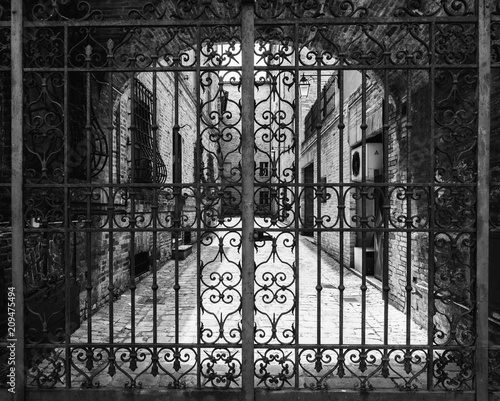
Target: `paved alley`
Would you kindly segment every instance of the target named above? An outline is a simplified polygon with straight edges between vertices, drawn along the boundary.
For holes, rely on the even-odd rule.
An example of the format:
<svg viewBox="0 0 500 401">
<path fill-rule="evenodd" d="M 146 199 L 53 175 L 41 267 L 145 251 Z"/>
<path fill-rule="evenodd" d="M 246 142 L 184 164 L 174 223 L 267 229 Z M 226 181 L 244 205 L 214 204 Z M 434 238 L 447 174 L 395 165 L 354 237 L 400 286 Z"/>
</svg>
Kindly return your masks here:
<svg viewBox="0 0 500 401">
<path fill-rule="evenodd" d="M 388 322 L 384 327 L 385 306 L 380 290 L 367 282 L 367 291 L 363 297 L 361 278 L 348 269 L 344 269 L 342 278 L 339 264 L 325 253 L 321 251 L 321 298 L 318 300 L 318 250 L 311 238 L 299 237 L 295 243 L 292 233 L 276 232 L 270 234 L 265 241 L 256 241 L 255 301 L 256 357 L 262 356 L 265 349 L 274 346 L 293 348 L 297 342 L 305 347 L 315 344 L 331 345 L 344 344 L 375 346 L 384 344 L 384 334 L 387 329 L 387 344 L 409 344 L 416 346 L 426 344 L 426 331 L 410 321 L 411 333 L 407 336 L 406 315 L 391 306 L 387 306 Z M 178 344 L 185 346 L 185 361 L 190 368 L 179 368 L 176 372 L 188 386 L 196 385 L 194 365 L 196 344 L 199 336 L 206 356 L 219 347 L 239 352 L 241 317 L 240 313 L 241 291 L 239 225 L 237 221 L 233 229 L 206 238 L 200 243 L 201 279 L 198 283 L 197 252 L 195 244 L 192 253 L 178 264 L 178 325 L 176 323 L 175 274 L 175 260 L 170 260 L 157 271 L 157 298 L 156 343 Z M 155 341 L 153 315 L 153 275 L 149 274 L 136 285 L 134 325 L 131 312 L 132 302 L 130 290 L 124 293 L 113 304 L 113 338 L 110 337 L 109 306 L 105 305 L 92 316 L 92 342 L 126 344 L 133 342 L 151 344 Z M 73 381 L 99 380 L 99 385 L 120 385 L 126 372 L 117 375 L 89 374 L 83 369 L 74 372 Z M 87 343 L 87 322 L 82 322 L 80 328 L 72 335 L 71 343 Z M 176 379 L 171 375 L 161 375 L 147 379 L 150 385 L 169 385 L 165 381 Z M 150 366 L 150 358 L 144 357 L 138 369 L 146 372 Z M 339 287 L 342 279 L 345 288 L 342 309 Z M 115 356 L 128 354 L 129 348 L 125 348 Z M 169 362 L 170 354 L 167 350 L 164 359 Z M 212 344 L 215 348 L 205 348 Z"/>
</svg>

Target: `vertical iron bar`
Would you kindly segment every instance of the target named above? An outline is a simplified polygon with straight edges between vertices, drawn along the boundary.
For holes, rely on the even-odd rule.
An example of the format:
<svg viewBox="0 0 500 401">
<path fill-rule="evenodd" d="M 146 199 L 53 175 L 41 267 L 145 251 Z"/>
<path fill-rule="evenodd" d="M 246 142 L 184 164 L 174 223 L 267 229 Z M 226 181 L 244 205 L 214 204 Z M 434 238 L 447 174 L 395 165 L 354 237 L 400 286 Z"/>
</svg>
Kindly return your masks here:
<svg viewBox="0 0 500 401">
<path fill-rule="evenodd" d="M 153 303 L 153 342 L 152 353 L 153 371 L 158 372 L 158 349 L 156 345 L 158 342 L 158 300 L 157 293 L 158 289 L 157 276 L 157 259 L 158 233 L 157 229 L 158 213 L 159 204 L 158 200 L 161 188 L 155 184 L 159 183 L 157 171 L 158 167 L 157 163 L 158 147 L 157 134 L 158 130 L 157 109 L 157 55 L 155 54 L 153 59 L 153 63 L 152 104 L 151 128 L 152 134 L 153 173 L 152 176 L 152 182 L 153 186 L 151 190 L 153 197 L 151 209 L 152 226 L 153 230 L 151 262 L 152 274 L 152 286 L 151 284 Z"/>
<path fill-rule="evenodd" d="M 383 181 L 386 184 L 383 189 L 383 203 L 382 207 L 383 219 L 383 228 L 387 230 L 389 226 L 390 200 L 389 197 L 390 190 L 389 185 L 389 143 L 390 128 L 389 111 L 389 88 L 388 71 L 384 69 L 384 90 L 383 113 L 383 142 L 384 146 L 383 153 Z M 388 345 L 389 323 L 389 293 L 390 289 L 389 280 L 389 231 L 384 231 L 383 236 L 383 255 L 382 278 L 384 309 L 384 336 L 383 341 L 384 345 Z M 387 350 L 383 351 L 387 356 Z"/>
<path fill-rule="evenodd" d="M 253 401 L 254 397 L 254 284 L 255 277 L 254 256 L 254 116 L 254 6 L 253 0 L 242 0 L 241 23 L 242 47 L 242 139 L 241 143 L 242 149 L 242 288 L 242 383 L 243 397 L 245 401 Z"/>
<path fill-rule="evenodd" d="M 115 167 L 116 175 L 116 183 L 119 184 L 121 183 L 121 146 L 122 142 L 121 135 L 121 104 L 120 100 L 117 105 L 117 109 L 115 114 L 116 124 L 115 140 L 116 144 L 116 163 Z M 121 96 L 121 92 L 117 92 L 119 97 Z"/>
<path fill-rule="evenodd" d="M 195 83 L 196 91 L 196 114 L 198 118 L 196 118 L 196 136 L 195 147 L 197 150 L 196 154 L 194 179 L 196 206 L 196 248 L 196 282 L 196 290 L 197 326 L 196 342 L 197 352 L 196 356 L 197 360 L 197 388 L 201 388 L 201 349 L 200 345 L 201 341 L 201 335 L 200 331 L 201 323 L 201 259 L 202 226 L 201 224 L 202 218 L 202 208 L 201 195 L 203 190 L 200 173 L 201 169 L 202 153 L 201 120 L 203 111 L 201 107 L 201 41 L 200 26 L 197 31 L 196 62 Z"/>
<path fill-rule="evenodd" d="M 135 221 L 136 206 L 135 202 L 138 188 L 135 186 L 137 174 L 136 173 L 136 160 L 137 154 L 136 150 L 137 130 L 135 98 L 136 92 L 135 76 L 132 72 L 129 79 L 130 95 L 130 142 L 131 146 L 130 179 L 132 186 L 130 192 L 130 245 L 129 249 L 130 269 L 130 284 L 129 288 L 131 292 L 131 328 L 131 343 L 135 343 L 135 292 L 136 288 L 135 281 L 135 237 L 136 219 Z"/>
<path fill-rule="evenodd" d="M 384 229 L 382 240 L 383 253 L 382 262 L 382 296 L 384 304 L 383 307 L 383 344 L 388 346 L 389 340 L 389 293 L 390 289 L 389 280 L 389 233 L 387 230 L 389 226 L 390 202 L 389 195 L 390 191 L 389 182 L 389 140 L 390 130 L 389 107 L 389 87 L 388 72 L 385 68 L 383 77 L 384 93 L 382 116 L 383 121 L 382 124 L 383 148 L 382 152 L 383 156 L 383 180 L 384 186 L 382 189 L 383 199 L 381 207 L 383 227 Z M 389 350 L 384 347 L 383 361 L 389 361 Z"/>
<path fill-rule="evenodd" d="M 412 239 L 412 232 L 410 231 L 412 227 L 411 217 L 412 213 L 411 206 L 412 193 L 410 193 L 410 165 L 410 146 L 412 125 L 411 116 L 411 87 L 412 83 L 411 78 L 411 70 L 407 70 L 407 89 L 406 138 L 406 190 L 405 188 L 406 194 L 405 198 L 407 203 L 406 206 L 406 227 L 408 231 L 406 233 L 406 294 L 407 298 L 406 302 L 407 306 L 406 315 L 406 345 L 409 345 L 411 341 L 411 325 L 412 279 L 412 263 L 411 259 Z"/>
<path fill-rule="evenodd" d="M 295 389 L 300 389 L 299 376 L 299 363 L 298 363 L 300 351 L 299 347 L 300 345 L 300 274 L 299 261 L 300 251 L 299 240 L 300 221 L 299 217 L 300 209 L 300 172 L 299 168 L 300 164 L 299 153 L 298 148 L 299 144 L 300 120 L 302 117 L 300 107 L 295 112 L 294 153 L 295 170 L 293 187 L 294 195 L 294 227 L 293 234 L 296 245 L 295 256 L 295 343 L 295 364 L 296 368 L 295 372 Z M 299 96 L 300 92 L 299 79 L 299 68 L 300 50 L 298 41 L 299 29 L 297 22 L 294 26 L 294 60 L 295 102 L 297 105 L 301 104 Z"/>
<path fill-rule="evenodd" d="M 489 185 L 490 171 L 489 167 L 490 153 L 490 124 L 491 68 L 490 64 L 491 50 L 490 23 L 491 13 L 489 0 L 480 0 L 479 5 L 479 13 L 478 36 L 479 40 L 478 65 L 479 102 L 478 107 L 478 150 L 477 161 L 478 165 L 477 202 L 477 258 L 476 262 L 477 276 L 476 298 L 477 306 L 477 312 L 476 331 L 477 335 L 476 350 L 476 380 L 476 400 L 486 400 L 488 396 L 488 307 L 489 251 Z"/>
<path fill-rule="evenodd" d="M 344 135 L 345 131 L 344 112 L 344 71 L 339 69 L 338 74 L 339 102 L 339 122 L 338 126 L 339 132 L 339 179 L 340 187 L 338 193 L 338 203 L 340 220 L 339 218 L 339 250 L 340 248 L 339 257 L 340 264 L 339 279 L 339 344 L 343 346 L 344 340 L 344 332 L 343 328 L 344 318 L 344 293 L 345 289 L 344 280 L 344 237 L 345 201 L 344 193 L 345 189 L 344 182 Z M 343 354 L 341 354 L 342 358 L 343 360 Z"/>
<path fill-rule="evenodd" d="M 114 359 L 114 350 L 113 346 L 114 340 L 114 289 L 114 242 L 113 221 L 115 212 L 114 205 L 114 201 L 116 194 L 120 189 L 119 187 L 112 187 L 114 181 L 113 172 L 113 157 L 111 157 L 113 153 L 113 140 L 116 136 L 115 146 L 118 157 L 116 160 L 116 181 L 118 182 L 120 176 L 119 163 L 121 140 L 119 135 L 114 136 L 113 131 L 120 132 L 120 121 L 118 117 L 114 126 L 113 121 L 115 117 L 113 95 L 114 97 L 114 74 L 111 70 L 109 74 L 109 90 L 108 94 L 109 98 L 108 116 L 109 120 L 108 132 L 110 155 L 108 158 L 108 181 L 109 185 L 108 202 L 108 261 L 109 265 L 108 272 L 108 299 L 109 321 L 108 319 L 110 350 L 110 364 Z M 109 40 L 107 44 L 107 63 L 109 67 L 113 67 L 113 41 Z M 117 109 L 120 110 L 120 95 L 118 95 Z"/>
<path fill-rule="evenodd" d="M 75 280 L 75 276 L 71 277 L 71 249 L 69 228 L 71 224 L 71 219 L 69 213 L 70 207 L 70 196 L 68 187 L 69 177 L 69 154 L 70 150 L 69 137 L 69 87 L 68 57 L 64 57 L 64 79 L 63 110 L 64 126 L 63 130 L 64 134 L 64 165 L 63 167 L 64 203 L 67 207 L 65 209 L 63 218 L 64 236 L 64 259 L 65 289 L 65 360 L 66 366 L 65 373 L 66 389 L 71 387 L 70 347 L 71 333 L 71 324 L 70 326 L 71 310 L 70 281 Z M 64 55 L 67 55 L 69 47 L 68 40 L 68 26 L 64 25 Z M 76 262 L 76 254 L 73 256 Z"/>
<path fill-rule="evenodd" d="M 86 193 L 87 198 L 86 207 L 87 207 L 85 228 L 87 229 L 86 234 L 86 253 L 87 277 L 87 283 L 86 287 L 87 293 L 87 342 L 90 344 L 92 341 L 92 243 L 92 233 L 90 230 L 92 227 L 92 218 L 91 214 L 92 202 L 92 194 L 91 157 L 92 138 L 91 134 L 92 130 L 91 113 L 91 73 L 86 71 L 85 75 L 86 89 L 85 87 L 86 104 L 86 123 L 85 127 L 86 143 L 86 184 L 87 182 Z M 86 67 L 91 69 L 91 58 L 92 48 L 89 44 L 85 49 L 86 53 Z M 91 346 L 89 345 L 88 353 L 90 355 Z"/>
<path fill-rule="evenodd" d="M 179 316 L 179 292 L 180 288 L 179 281 L 179 251 L 181 210 L 181 198 L 182 188 L 179 186 L 182 180 L 181 163 L 180 144 L 181 140 L 180 136 L 179 119 L 179 72 L 178 69 L 174 71 L 174 125 L 172 137 L 173 145 L 173 181 L 174 185 L 173 189 L 174 199 L 174 216 L 173 223 L 174 229 L 173 233 L 174 247 L 174 275 L 175 319 L 175 344 L 179 344 L 180 325 Z M 179 66 L 181 58 L 177 57 L 177 67 Z"/>
<path fill-rule="evenodd" d="M 23 238 L 24 233 L 23 226 L 23 207 L 24 203 L 23 196 L 23 5 L 21 1 L 11 0 L 11 7 L 11 120 L 12 167 L 11 174 L 12 246 L 12 282 L 15 289 L 16 325 L 16 355 L 15 359 L 16 373 L 16 388 L 14 396 L 14 401 L 24 401 L 26 383 L 24 362 L 25 358 L 25 332 L 24 323 L 25 319 L 24 306 L 24 277 Z"/>
<path fill-rule="evenodd" d="M 322 299 L 321 296 L 322 287 L 321 282 L 321 254 L 322 248 L 320 223 L 321 213 L 321 198 L 316 195 L 316 218 L 314 224 L 317 230 L 316 234 L 317 242 L 316 248 L 317 278 L 316 276 L 317 283 L 316 287 L 317 297 L 317 336 L 318 354 L 320 353 L 319 346 L 321 343 L 321 325 L 322 321 L 321 316 L 322 311 L 321 306 Z M 321 108 L 322 104 L 321 93 L 321 80 L 322 78 L 321 69 L 318 68 L 316 75 L 317 80 L 316 91 L 316 145 L 316 191 L 312 190 L 308 193 L 312 195 L 318 192 L 321 179 L 321 155 L 322 151 L 321 146 L 322 122 L 322 112 Z M 321 56 L 316 56 L 317 66 L 320 67 L 321 60 Z"/>
<path fill-rule="evenodd" d="M 153 159 L 153 189 L 152 187 L 153 199 L 151 208 L 152 218 L 152 226 L 153 230 L 152 234 L 153 238 L 152 261 L 151 266 L 152 270 L 152 284 L 151 288 L 153 293 L 153 343 L 156 344 L 158 340 L 158 316 L 157 293 L 158 289 L 157 278 L 157 259 L 158 233 L 157 229 L 158 211 L 158 199 L 160 192 L 160 187 L 155 185 L 159 182 L 157 171 L 158 167 L 157 164 L 158 146 L 157 135 L 158 131 L 157 108 L 157 74 L 156 70 L 157 64 L 156 55 L 153 64 L 154 71 L 153 72 L 153 79 L 152 90 L 153 94 L 152 101 L 152 122 L 151 120 Z M 153 350 L 153 355 L 156 359 L 156 346 Z"/>
<path fill-rule="evenodd" d="M 436 91 L 435 90 L 435 75 L 436 71 L 435 66 L 436 60 L 435 51 L 436 53 L 435 42 L 436 22 L 430 23 L 430 45 L 431 67 L 429 73 L 430 91 L 431 89 L 430 100 L 430 142 L 429 158 L 430 160 L 430 173 L 429 180 L 430 184 L 429 193 L 429 237 L 428 274 L 428 284 L 427 315 L 428 313 L 427 328 L 428 361 L 427 370 L 427 389 L 432 391 L 434 378 L 433 371 L 434 349 L 433 345 L 434 339 L 434 285 L 435 263 L 434 259 L 435 255 L 435 232 L 436 228 L 435 221 L 435 144 L 434 140 L 436 127 L 434 115 Z"/>
<path fill-rule="evenodd" d="M 360 188 L 362 207 L 361 217 L 362 239 L 362 270 L 361 297 L 362 298 L 361 305 L 361 344 L 365 345 L 366 339 L 366 295 L 367 287 L 366 282 L 367 260 L 366 255 L 367 251 L 366 240 L 366 228 L 368 227 L 367 220 L 367 204 L 368 188 L 366 185 L 368 176 L 366 174 L 367 170 L 366 165 L 367 161 L 366 136 L 367 124 L 366 120 L 367 104 L 367 77 L 366 70 L 362 70 L 362 94 L 361 120 L 362 148 L 362 185 Z"/>
</svg>

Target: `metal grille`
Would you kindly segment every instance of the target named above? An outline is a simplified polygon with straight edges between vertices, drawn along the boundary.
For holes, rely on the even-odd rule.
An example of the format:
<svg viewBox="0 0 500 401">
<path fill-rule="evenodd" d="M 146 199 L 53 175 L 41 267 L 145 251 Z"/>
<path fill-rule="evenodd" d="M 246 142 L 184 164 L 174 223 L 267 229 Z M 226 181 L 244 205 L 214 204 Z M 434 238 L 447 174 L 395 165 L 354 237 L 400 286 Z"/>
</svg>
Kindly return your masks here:
<svg viewBox="0 0 500 401">
<path fill-rule="evenodd" d="M 135 79 L 134 84 L 134 118 L 135 126 L 134 173 L 134 182 L 147 183 L 153 181 L 153 164 L 156 163 L 156 178 L 158 182 L 165 183 L 167 179 L 167 174 L 166 167 L 161 156 L 157 151 L 157 144 L 153 145 L 152 128 L 153 93 L 139 81 Z"/>
<path fill-rule="evenodd" d="M 490 95 L 496 84 L 497 9 L 488 10 L 484 1 L 241 1 L 116 2 L 26 1 L 22 8 L 12 0 L 13 17 L 0 5 L 0 35 L 10 38 L 11 58 L 0 58 L 2 100 L 12 84 L 12 162 L 12 180 L 0 184 L 0 199 L 12 201 L 12 215 L 1 216 L 1 241 L 12 241 L 12 279 L 4 267 L 1 285 L 16 287 L 16 326 L 17 350 L 17 399 L 64 399 L 76 388 L 98 398 L 143 388 L 136 396 L 209 397 L 255 399 L 292 397 L 357 399 L 362 392 L 369 399 L 395 399 L 408 394 L 421 399 L 487 399 L 489 391 L 498 391 L 495 299 L 488 294 L 488 217 L 492 234 L 497 231 L 498 180 L 489 181 Z M 3 333 L 0 370 L 8 372 L 8 333 Z M 309 94 L 301 95 L 301 77 L 309 82 Z M 1 109 L 2 141 L 7 113 Z"/>
</svg>

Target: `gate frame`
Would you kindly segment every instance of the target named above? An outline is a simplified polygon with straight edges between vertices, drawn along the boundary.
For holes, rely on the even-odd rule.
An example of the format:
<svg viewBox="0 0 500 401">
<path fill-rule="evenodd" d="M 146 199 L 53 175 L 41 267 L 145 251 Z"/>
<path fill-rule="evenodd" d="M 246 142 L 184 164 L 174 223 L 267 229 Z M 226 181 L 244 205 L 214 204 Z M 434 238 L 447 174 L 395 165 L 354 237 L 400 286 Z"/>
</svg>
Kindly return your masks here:
<svg viewBox="0 0 500 401">
<path fill-rule="evenodd" d="M 488 400 L 488 316 L 489 312 L 488 301 L 489 259 L 489 224 L 490 140 L 491 108 L 490 104 L 491 90 L 490 86 L 491 82 L 491 33 L 490 0 L 479 0 L 478 15 L 478 137 L 477 164 L 477 209 L 476 272 L 477 276 L 476 289 L 476 357 L 475 361 L 476 375 L 476 394 L 477 400 Z"/>
<path fill-rule="evenodd" d="M 24 307 L 24 253 L 23 240 L 24 232 L 22 198 L 23 200 L 23 5 L 22 1 L 11 0 L 11 76 L 12 88 L 11 109 L 12 129 L 11 133 L 12 155 L 11 201 L 12 221 L 12 284 L 15 289 L 16 325 L 16 353 L 15 357 L 16 375 L 16 386 L 13 398 L 17 401 L 25 400 L 26 384 L 26 375 L 24 363 L 25 358 Z"/>
<path fill-rule="evenodd" d="M 242 262 L 243 295 L 242 300 L 243 330 L 242 346 L 243 350 L 243 369 L 242 390 L 213 391 L 209 390 L 171 390 L 153 389 L 145 390 L 105 389 L 81 391 L 77 389 L 45 390 L 35 389 L 27 391 L 24 364 L 24 324 L 16 324 L 16 389 L 13 397 L 14 401 L 35 400 L 64 400 L 69 394 L 75 401 L 86 400 L 90 396 L 103 395 L 110 401 L 119 400 L 157 400 L 164 396 L 171 400 L 196 399 L 241 400 L 297 400 L 305 398 L 312 400 L 349 400 L 360 399 L 359 391 L 340 390 L 318 391 L 303 390 L 255 391 L 253 379 L 253 342 L 253 302 L 253 284 L 254 278 L 253 257 L 253 204 L 243 202 L 243 248 L 250 248 Z M 476 356 L 475 363 L 476 391 L 460 392 L 460 400 L 488 400 L 488 324 L 489 214 L 490 99 L 491 93 L 491 51 L 490 44 L 491 0 L 478 0 L 478 104 L 477 197 L 476 314 Z M 23 193 L 23 1 L 11 0 L 11 44 L 12 114 L 12 177 L 11 184 L 12 206 L 12 263 L 13 285 L 16 289 L 16 322 L 24 322 L 23 253 L 23 236 L 24 228 L 21 198 Z M 254 0 L 242 0 L 242 9 L 243 95 L 248 94 L 253 90 L 254 62 L 244 62 L 253 58 L 254 20 Z M 241 100 L 246 105 L 242 110 L 243 127 L 242 160 L 253 159 L 253 96 L 248 95 Z M 412 393 L 412 400 L 456 400 L 457 392 L 434 391 L 425 393 Z M 384 391 L 366 394 L 361 397 L 372 400 L 400 400 L 401 392 Z M 243 169 L 243 194 L 253 194 L 253 168 Z"/>
</svg>

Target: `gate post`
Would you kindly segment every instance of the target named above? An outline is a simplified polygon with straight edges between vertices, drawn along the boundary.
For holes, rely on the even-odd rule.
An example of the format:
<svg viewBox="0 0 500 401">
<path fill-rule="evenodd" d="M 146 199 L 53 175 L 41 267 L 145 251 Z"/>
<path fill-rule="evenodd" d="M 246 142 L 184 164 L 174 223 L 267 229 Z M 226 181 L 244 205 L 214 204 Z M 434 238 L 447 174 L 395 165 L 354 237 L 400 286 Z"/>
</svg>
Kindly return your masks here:
<svg viewBox="0 0 500 401">
<path fill-rule="evenodd" d="M 15 289 L 15 328 L 16 332 L 15 351 L 15 360 L 16 376 L 14 400 L 21 401 L 25 399 L 24 337 L 24 298 L 23 275 L 24 266 L 23 259 L 23 128 L 23 46 L 22 38 L 23 30 L 23 1 L 11 0 L 11 82 L 12 86 L 11 101 L 11 129 L 12 158 L 11 173 L 12 247 L 12 282 Z"/>
<path fill-rule="evenodd" d="M 242 137 L 241 141 L 242 151 L 242 239 L 242 362 L 242 383 L 243 397 L 245 401 L 254 401 L 254 278 L 255 274 L 254 267 L 254 141 L 254 98 L 253 94 L 254 86 L 254 0 L 242 0 L 242 22 L 241 26 L 242 44 L 242 102 L 241 106 L 242 124 Z"/>
<path fill-rule="evenodd" d="M 489 256 L 489 183 L 490 173 L 489 169 L 490 149 L 490 99 L 491 91 L 490 86 L 491 82 L 490 67 L 490 21 L 491 17 L 490 0 L 479 0 L 478 41 L 478 51 L 479 55 L 478 66 L 478 82 L 479 94 L 478 114 L 477 191 L 477 258 L 476 262 L 477 276 L 476 296 L 477 310 L 476 331 L 477 335 L 476 354 L 476 400 L 488 400 L 488 284 Z"/>
</svg>

